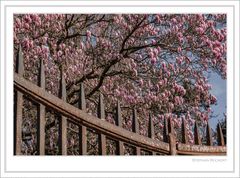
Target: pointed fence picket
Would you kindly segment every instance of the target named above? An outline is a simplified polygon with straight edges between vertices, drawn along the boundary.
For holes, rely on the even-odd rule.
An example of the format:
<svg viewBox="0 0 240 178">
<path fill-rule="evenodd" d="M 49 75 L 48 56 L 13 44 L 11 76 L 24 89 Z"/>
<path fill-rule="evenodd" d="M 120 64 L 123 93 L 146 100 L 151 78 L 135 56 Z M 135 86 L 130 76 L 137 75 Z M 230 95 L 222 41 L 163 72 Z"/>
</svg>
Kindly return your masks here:
<svg viewBox="0 0 240 178">
<path fill-rule="evenodd" d="M 87 155 L 87 130 L 86 126 L 85 126 L 81 124 L 80 126 L 79 124 L 79 145 L 80 155 Z M 80 91 L 79 95 L 78 108 L 86 112 L 86 106 L 85 95 L 83 83 L 81 83 L 80 86 Z"/>
<path fill-rule="evenodd" d="M 103 99 L 103 95 L 101 93 L 99 96 L 98 111 L 98 118 L 102 120 L 105 120 L 105 111 Z M 105 135 L 100 133 L 99 136 L 99 144 L 100 142 L 99 149 L 99 154 L 102 155 L 106 155 L 106 137 Z"/>
<path fill-rule="evenodd" d="M 121 108 L 119 100 L 117 103 L 116 112 L 116 125 L 120 127 L 122 127 L 122 121 Z M 118 154 L 120 155 L 124 155 L 124 143 L 120 140 L 119 140 L 117 145 L 118 147 Z"/>
<path fill-rule="evenodd" d="M 196 145 L 201 145 L 202 144 L 201 141 L 199 134 L 199 130 L 198 127 L 197 122 L 195 122 L 194 129 L 194 141 Z"/>
<path fill-rule="evenodd" d="M 37 139 L 38 151 L 39 155 L 45 155 L 45 123 L 45 106 L 41 104 L 39 104 L 38 109 L 38 114 L 37 123 L 38 121 L 37 127 L 38 125 L 37 132 L 38 130 Z M 45 91 L 45 74 L 43 60 L 40 60 L 39 80 L 39 87 L 43 88 Z"/>
<path fill-rule="evenodd" d="M 22 92 L 16 90 L 15 92 L 14 103 L 14 124 L 14 153 L 17 155 L 21 155 L 22 136 L 22 126 L 23 108 L 23 93 L 20 93 Z M 17 58 L 16 63 L 16 74 L 17 72 L 20 77 L 23 77 L 24 72 L 23 53 L 22 55 L 21 45 L 18 50 Z"/>
</svg>

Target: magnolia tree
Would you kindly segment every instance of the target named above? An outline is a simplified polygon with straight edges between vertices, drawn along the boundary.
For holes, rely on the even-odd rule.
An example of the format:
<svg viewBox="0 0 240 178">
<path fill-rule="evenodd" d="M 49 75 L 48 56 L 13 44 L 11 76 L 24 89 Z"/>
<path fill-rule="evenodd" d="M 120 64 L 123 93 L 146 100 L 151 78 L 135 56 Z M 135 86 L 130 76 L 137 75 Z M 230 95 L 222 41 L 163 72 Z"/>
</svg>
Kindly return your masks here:
<svg viewBox="0 0 240 178">
<path fill-rule="evenodd" d="M 139 113 L 140 130 L 141 134 L 146 134 L 145 124 L 150 112 L 156 126 L 161 128 L 163 118 L 172 119 L 175 127 L 179 127 L 183 117 L 188 123 L 188 132 L 190 141 L 192 141 L 191 125 L 196 121 L 204 125 L 211 115 L 211 105 L 216 104 L 217 98 L 210 93 L 211 87 L 207 77 L 210 72 L 215 72 L 226 80 L 226 14 L 220 14 L 27 14 L 14 16 L 14 39 L 15 51 L 21 43 L 23 51 L 26 71 L 25 78 L 36 82 L 40 60 L 43 59 L 46 71 L 46 90 L 57 96 L 60 70 L 64 70 L 65 77 L 67 84 L 67 101 L 71 104 L 77 104 L 80 83 L 84 83 L 88 108 L 88 112 L 95 114 L 98 96 L 100 91 L 104 96 L 108 121 L 114 122 L 113 115 L 117 100 L 121 103 L 125 120 L 124 127 L 129 129 L 131 125 L 130 114 L 131 110 L 134 106 Z M 156 136 L 161 139 L 161 134 Z"/>
</svg>

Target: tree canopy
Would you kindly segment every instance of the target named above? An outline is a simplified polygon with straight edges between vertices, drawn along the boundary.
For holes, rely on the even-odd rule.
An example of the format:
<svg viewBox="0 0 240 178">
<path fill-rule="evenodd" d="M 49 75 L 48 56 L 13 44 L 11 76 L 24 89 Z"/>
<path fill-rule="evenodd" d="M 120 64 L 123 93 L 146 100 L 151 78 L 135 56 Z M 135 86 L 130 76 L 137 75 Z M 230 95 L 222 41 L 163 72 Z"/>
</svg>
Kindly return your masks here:
<svg viewBox="0 0 240 178">
<path fill-rule="evenodd" d="M 99 91 L 104 95 L 107 117 L 107 121 L 114 122 L 113 110 L 118 99 L 121 103 L 126 118 L 130 117 L 129 113 L 134 106 L 138 110 L 140 123 L 145 123 L 150 112 L 154 121 L 161 128 L 163 118 L 171 118 L 177 128 L 181 125 L 181 118 L 185 118 L 190 126 L 196 121 L 203 124 L 211 117 L 211 105 L 217 104 L 217 98 L 210 93 L 211 87 L 207 77 L 209 72 L 216 72 L 224 79 L 226 79 L 226 32 L 226 14 L 220 14 L 23 14 L 15 14 L 14 19 L 14 39 L 15 51 L 21 43 L 24 55 L 26 72 L 25 77 L 31 81 L 36 82 L 40 58 L 43 59 L 46 70 L 46 86 L 48 91 L 56 95 L 58 91 L 59 69 L 63 68 L 67 85 L 67 102 L 76 105 L 80 88 L 80 83 L 84 83 L 89 113 L 95 113 Z M 126 129 L 131 125 L 131 121 L 125 121 Z M 140 130 L 143 135 L 147 133 L 143 126 Z M 192 135 L 191 129 L 187 130 L 191 141 Z"/>
</svg>

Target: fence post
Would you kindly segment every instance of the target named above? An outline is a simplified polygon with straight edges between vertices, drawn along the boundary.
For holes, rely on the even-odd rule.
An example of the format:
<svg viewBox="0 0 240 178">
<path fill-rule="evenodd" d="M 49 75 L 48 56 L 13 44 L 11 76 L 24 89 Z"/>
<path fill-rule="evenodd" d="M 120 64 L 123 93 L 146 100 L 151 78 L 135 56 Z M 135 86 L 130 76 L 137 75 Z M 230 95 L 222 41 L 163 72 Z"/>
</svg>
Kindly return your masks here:
<svg viewBox="0 0 240 178">
<path fill-rule="evenodd" d="M 220 146 L 224 146 L 225 145 L 224 140 L 224 139 L 221 127 L 220 123 L 218 123 L 217 127 L 217 131 L 218 145 Z"/>
<path fill-rule="evenodd" d="M 87 128 L 85 126 L 81 125 L 79 125 L 79 145 L 80 155 L 87 155 Z M 79 109 L 84 110 L 82 111 L 86 111 L 86 106 L 85 95 L 83 83 L 80 84 L 80 89 L 78 105 Z"/>
<path fill-rule="evenodd" d="M 201 141 L 199 133 L 198 128 L 197 122 L 195 120 L 194 132 L 194 136 L 195 144 L 197 145 L 201 145 L 202 144 Z"/>
<path fill-rule="evenodd" d="M 176 150 L 176 138 L 174 134 L 175 133 L 170 133 L 169 136 L 169 141 L 170 151 L 170 155 L 176 155 L 177 151 Z"/>
<path fill-rule="evenodd" d="M 165 142 L 169 142 L 168 133 L 169 135 L 168 127 L 168 123 L 166 118 L 164 118 L 164 122 L 163 135 L 163 141 Z"/>
<path fill-rule="evenodd" d="M 133 110 L 132 125 L 132 131 L 138 134 L 139 134 L 139 125 L 137 117 L 137 112 L 135 108 Z M 140 155 L 141 154 L 141 150 L 140 147 L 135 146 L 137 147 L 135 147 L 136 151 L 136 155 Z"/>
<path fill-rule="evenodd" d="M 206 135 L 207 141 L 207 145 L 212 146 L 213 144 L 212 140 L 211 127 L 210 127 L 208 122 L 207 121 L 207 126 L 206 130 L 207 134 Z"/>
<path fill-rule="evenodd" d="M 59 124 L 59 132 L 60 148 L 60 154 L 63 155 L 67 155 L 67 118 L 65 116 L 61 115 L 60 117 Z M 60 72 L 60 88 L 59 97 L 64 101 L 66 101 L 66 85 L 63 71 L 63 67 L 62 65 Z"/>
<path fill-rule="evenodd" d="M 186 129 L 186 123 L 184 118 L 182 118 L 182 141 L 184 144 L 188 144 L 187 136 Z"/>
<path fill-rule="evenodd" d="M 21 155 L 22 135 L 22 129 L 23 105 L 23 95 L 21 92 L 17 91 L 14 99 L 15 100 L 14 105 L 15 105 L 14 110 L 14 131 L 14 154 L 17 155 Z M 19 47 L 16 60 L 16 71 L 19 75 L 23 77 L 24 71 L 24 64 L 22 51 L 21 46 L 20 44 Z"/>
<path fill-rule="evenodd" d="M 116 114 L 116 124 L 117 126 L 122 127 L 122 123 L 121 108 L 120 103 L 121 102 L 117 101 Z M 124 143 L 122 141 L 118 141 L 118 154 L 120 155 L 124 155 Z"/>
<path fill-rule="evenodd" d="M 174 132 L 172 120 L 173 119 L 169 118 L 168 127 L 168 131 L 169 133 L 173 133 Z"/>
<path fill-rule="evenodd" d="M 38 153 L 40 155 L 45 155 L 45 122 L 46 124 L 45 117 L 45 106 L 41 104 L 39 104 L 38 109 L 38 124 L 37 135 Z M 40 67 L 39 74 L 38 85 L 45 90 L 45 74 L 43 61 L 41 58 L 40 63 Z"/>
<path fill-rule="evenodd" d="M 103 121 L 105 118 L 105 109 L 104 107 L 103 96 L 101 92 L 99 96 L 98 111 L 98 118 L 102 119 Z M 99 137 L 99 144 L 100 142 L 99 149 L 100 155 L 106 155 L 106 136 L 102 134 L 100 134 Z"/>
<path fill-rule="evenodd" d="M 175 137 L 172 123 L 172 120 L 170 119 L 169 118 L 168 127 L 170 131 L 169 134 L 169 141 L 170 155 L 175 155 L 177 154 L 176 147 L 176 135 Z"/>
<path fill-rule="evenodd" d="M 152 139 L 154 139 L 155 138 L 154 127 L 153 121 L 150 113 L 149 112 L 149 116 L 148 129 L 148 137 Z M 156 152 L 151 152 L 152 155 L 156 155 Z"/>
<path fill-rule="evenodd" d="M 148 137 L 154 139 L 155 136 L 154 131 L 154 127 L 152 119 L 151 114 L 149 114 L 149 118 L 148 127 Z"/>
</svg>

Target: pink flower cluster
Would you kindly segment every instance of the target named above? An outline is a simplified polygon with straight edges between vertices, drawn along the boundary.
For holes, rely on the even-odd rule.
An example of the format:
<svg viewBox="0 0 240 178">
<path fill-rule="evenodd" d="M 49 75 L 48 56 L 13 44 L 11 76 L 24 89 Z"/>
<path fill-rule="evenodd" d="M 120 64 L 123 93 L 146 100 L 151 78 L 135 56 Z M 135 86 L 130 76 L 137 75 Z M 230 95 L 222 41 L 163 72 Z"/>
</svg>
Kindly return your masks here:
<svg viewBox="0 0 240 178">
<path fill-rule="evenodd" d="M 27 76 L 32 79 L 41 58 L 45 61 L 47 90 L 54 94 L 58 93 L 59 66 L 64 64 L 67 84 L 70 86 L 68 90 L 69 102 L 76 100 L 76 92 L 79 88 L 78 81 L 82 81 L 86 87 L 86 95 L 95 89 L 95 93 L 87 97 L 93 102 L 89 106 L 94 109 L 97 102 L 97 94 L 100 90 L 106 97 L 106 109 L 110 112 L 114 107 L 118 99 L 123 106 L 130 109 L 134 106 L 141 110 L 140 119 L 145 120 L 149 112 L 162 124 L 163 118 L 171 118 L 178 128 L 181 123 L 181 118 L 185 117 L 189 126 L 188 132 L 189 139 L 193 139 L 191 129 L 195 119 L 205 122 L 210 118 L 211 110 L 211 105 L 216 104 L 217 98 L 211 94 L 211 86 L 206 79 L 206 72 L 217 72 L 222 78 L 226 78 L 226 70 L 227 66 L 226 53 L 227 49 L 226 42 L 227 31 L 226 26 L 226 16 L 221 14 L 117 14 L 15 14 L 14 18 L 14 44 L 16 48 L 20 44 L 22 45 L 26 66 Z M 107 120 L 112 120 L 110 115 Z M 92 113 L 96 111 L 90 109 Z M 143 129 L 142 133 L 147 133 Z"/>
</svg>

